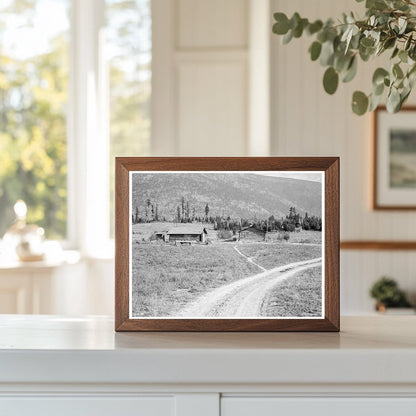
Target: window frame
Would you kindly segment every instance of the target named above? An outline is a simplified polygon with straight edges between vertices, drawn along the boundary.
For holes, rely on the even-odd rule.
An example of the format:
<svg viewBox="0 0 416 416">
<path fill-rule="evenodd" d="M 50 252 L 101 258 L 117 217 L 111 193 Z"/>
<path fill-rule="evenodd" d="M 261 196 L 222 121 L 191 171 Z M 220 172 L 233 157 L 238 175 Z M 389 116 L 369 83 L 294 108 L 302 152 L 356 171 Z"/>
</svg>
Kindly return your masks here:
<svg viewBox="0 0 416 416">
<path fill-rule="evenodd" d="M 67 184 L 68 194 L 67 239 L 63 247 L 77 249 L 84 257 L 111 258 L 114 252 L 114 243 L 109 234 L 109 159 L 108 74 L 105 53 L 105 0 L 72 0 L 71 5 L 70 52 L 69 107 L 67 118 L 67 159 L 68 169 Z"/>
</svg>

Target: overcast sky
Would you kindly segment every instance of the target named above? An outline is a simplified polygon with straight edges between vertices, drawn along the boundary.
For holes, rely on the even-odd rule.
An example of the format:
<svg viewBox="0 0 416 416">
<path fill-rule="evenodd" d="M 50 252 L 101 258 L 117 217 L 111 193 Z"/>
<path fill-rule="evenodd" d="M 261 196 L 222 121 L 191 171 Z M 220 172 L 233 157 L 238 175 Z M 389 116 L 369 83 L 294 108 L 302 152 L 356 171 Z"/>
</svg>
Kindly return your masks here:
<svg viewBox="0 0 416 416">
<path fill-rule="evenodd" d="M 288 178 L 289 178 L 312 181 L 322 183 L 323 176 L 323 172 L 300 172 L 296 171 L 296 172 L 292 171 L 284 172 L 266 171 L 264 172 L 250 172 L 252 173 L 260 175 L 277 177 Z"/>
</svg>

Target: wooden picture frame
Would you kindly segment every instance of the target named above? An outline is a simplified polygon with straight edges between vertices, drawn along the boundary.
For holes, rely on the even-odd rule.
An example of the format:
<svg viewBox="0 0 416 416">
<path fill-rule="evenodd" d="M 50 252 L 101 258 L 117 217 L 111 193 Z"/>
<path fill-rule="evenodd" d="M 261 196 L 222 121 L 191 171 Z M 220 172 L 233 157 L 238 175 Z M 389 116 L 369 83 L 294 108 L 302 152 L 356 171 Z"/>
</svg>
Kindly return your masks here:
<svg viewBox="0 0 416 416">
<path fill-rule="evenodd" d="M 373 113 L 373 210 L 390 210 L 403 211 L 416 209 L 416 170 L 412 171 L 408 169 L 409 165 L 414 165 L 411 160 L 406 160 L 413 155 L 416 161 L 416 117 L 416 106 L 408 106 L 401 109 L 400 113 L 392 114 L 388 113 L 385 106 L 380 106 Z M 414 154 L 409 156 L 409 152 L 404 149 L 400 151 L 393 149 L 393 140 L 397 141 L 402 139 L 404 147 L 408 140 Z M 413 137 L 406 137 L 409 135 Z"/>
<path fill-rule="evenodd" d="M 271 331 L 339 331 L 340 300 L 339 267 L 339 157 L 245 157 L 241 158 L 223 157 L 218 158 L 144 157 L 117 157 L 116 161 L 115 206 L 116 215 L 115 224 L 115 331 Z M 321 171 L 322 207 L 322 235 L 324 243 L 322 243 L 322 315 L 315 317 L 288 318 L 278 317 L 237 317 L 205 318 L 134 316 L 131 312 L 131 264 L 130 259 L 133 243 L 130 233 L 133 224 L 131 182 L 138 180 L 139 184 L 143 182 L 144 174 L 159 178 L 155 173 L 169 173 L 204 173 L 215 174 L 232 173 L 238 176 L 244 173 L 253 174 L 269 176 L 275 175 L 279 176 L 291 175 L 294 182 L 293 175 L 318 175 Z"/>
</svg>

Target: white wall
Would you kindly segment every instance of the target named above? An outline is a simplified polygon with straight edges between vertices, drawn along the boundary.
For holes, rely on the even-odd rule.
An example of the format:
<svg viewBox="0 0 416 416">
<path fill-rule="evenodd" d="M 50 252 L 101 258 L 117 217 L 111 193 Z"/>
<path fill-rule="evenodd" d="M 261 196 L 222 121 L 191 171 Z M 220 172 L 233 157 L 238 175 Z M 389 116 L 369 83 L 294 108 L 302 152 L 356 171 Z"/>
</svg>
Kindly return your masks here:
<svg viewBox="0 0 416 416">
<path fill-rule="evenodd" d="M 402 212 L 372 211 L 370 206 L 372 165 L 371 143 L 372 139 L 371 115 L 359 117 L 352 114 L 350 107 L 352 92 L 357 89 L 370 92 L 372 71 L 378 62 L 359 64 L 357 79 L 348 84 L 342 84 L 334 96 L 327 95 L 322 88 L 323 67 L 310 61 L 307 50 L 312 40 L 307 37 L 295 39 L 288 45 L 282 45 L 278 36 L 272 36 L 272 82 L 271 89 L 272 105 L 271 146 L 273 155 L 286 156 L 311 156 L 332 155 L 341 157 L 341 240 L 416 240 L 416 212 Z M 341 256 L 341 307 L 344 314 L 365 313 L 371 311 L 372 303 L 368 296 L 368 289 L 373 281 L 384 274 L 389 274 L 397 279 L 404 288 L 416 294 L 415 252 L 355 251 L 342 251 Z M 363 6 L 350 0 L 272 0 L 272 12 L 281 11 L 291 14 L 295 11 L 311 19 L 341 16 L 341 12 L 353 10 L 363 10 Z"/>
<path fill-rule="evenodd" d="M 269 140 L 269 92 L 268 85 L 270 0 L 153 0 L 153 48 L 152 77 L 153 81 L 152 100 L 152 155 L 203 156 L 240 156 L 268 152 Z M 257 146 L 251 146 L 255 131 Z M 249 66 L 251 62 L 256 62 L 254 69 Z M 253 33 L 249 27 L 257 28 Z M 257 104 L 255 110 L 251 103 Z"/>
</svg>

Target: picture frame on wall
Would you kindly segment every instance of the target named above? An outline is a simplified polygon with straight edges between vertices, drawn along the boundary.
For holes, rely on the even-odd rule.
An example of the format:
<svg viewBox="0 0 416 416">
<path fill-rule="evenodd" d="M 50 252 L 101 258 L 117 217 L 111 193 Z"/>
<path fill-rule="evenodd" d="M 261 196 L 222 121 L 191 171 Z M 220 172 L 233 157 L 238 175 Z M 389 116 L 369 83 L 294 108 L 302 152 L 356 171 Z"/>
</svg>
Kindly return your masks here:
<svg viewBox="0 0 416 416">
<path fill-rule="evenodd" d="M 115 282 L 115 331 L 339 331 L 339 157 L 160 158 L 120 157 L 116 159 Z"/>
<path fill-rule="evenodd" d="M 393 114 L 388 113 L 385 107 L 379 107 L 374 111 L 373 126 L 374 135 L 373 144 L 373 164 L 374 168 L 373 179 L 373 209 L 378 210 L 416 210 L 416 107 L 404 107 L 399 113 Z"/>
</svg>

